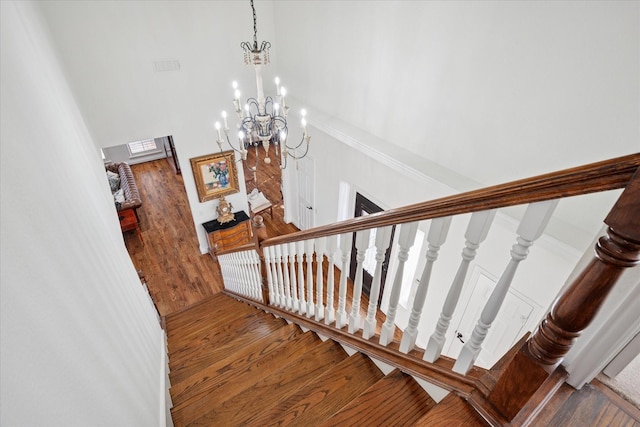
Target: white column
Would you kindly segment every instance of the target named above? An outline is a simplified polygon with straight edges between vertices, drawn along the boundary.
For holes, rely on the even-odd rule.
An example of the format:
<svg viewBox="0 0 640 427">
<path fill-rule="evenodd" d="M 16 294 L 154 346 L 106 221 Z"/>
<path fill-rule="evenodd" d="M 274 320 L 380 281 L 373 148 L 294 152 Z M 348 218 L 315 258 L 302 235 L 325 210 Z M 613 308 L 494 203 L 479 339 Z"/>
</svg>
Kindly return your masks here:
<svg viewBox="0 0 640 427">
<path fill-rule="evenodd" d="M 348 280 L 350 256 L 352 241 L 352 233 L 346 233 L 340 236 L 340 244 L 342 265 L 340 278 L 338 302 L 338 308 L 336 322 L 336 328 L 342 328 L 347 324 L 346 301 L 347 279 Z"/>
<path fill-rule="evenodd" d="M 316 321 L 320 321 L 324 318 L 323 289 L 323 258 L 325 243 L 325 237 L 315 239 L 316 269 L 317 267 L 316 278 L 316 296 L 315 319 Z"/>
<path fill-rule="evenodd" d="M 481 242 L 485 240 L 493 220 L 495 216 L 496 210 L 482 211 L 473 213 L 468 225 L 465 235 L 466 242 L 462 252 L 462 259 L 455 277 L 448 293 L 439 319 L 435 330 L 430 338 L 425 351 L 423 359 L 427 361 L 434 362 L 441 354 L 444 344 L 446 340 L 445 335 L 458 302 L 466 276 L 470 262 L 474 259 Z"/>
<path fill-rule="evenodd" d="M 349 322 L 348 332 L 353 333 L 360 329 L 361 325 L 360 307 L 360 303 L 362 291 L 363 273 L 363 264 L 369 243 L 370 230 L 363 230 L 356 232 L 356 271 L 354 281 L 353 297 Z"/>
<path fill-rule="evenodd" d="M 398 244 L 400 248 L 398 255 L 398 265 L 394 279 L 386 319 L 381 329 L 380 344 L 386 346 L 393 340 L 395 328 L 395 318 L 401 289 L 404 270 L 404 265 L 408 258 L 408 252 L 414 243 L 418 225 L 417 221 L 412 223 L 406 223 L 401 226 L 398 240 Z"/>
<path fill-rule="evenodd" d="M 527 257 L 529 251 L 528 249 L 544 230 L 559 200 L 553 200 L 530 204 L 517 230 L 517 242 L 511 249 L 511 259 L 484 307 L 479 320 L 471 336 L 462 349 L 459 356 L 454 365 L 453 371 L 459 373 L 466 374 L 472 366 L 481 350 L 481 345 L 505 298 L 519 263 Z"/>
<path fill-rule="evenodd" d="M 337 248 L 337 235 L 327 237 L 326 242 L 326 247 L 328 264 L 327 283 L 327 294 L 325 312 L 325 324 L 330 325 L 335 319 L 334 296 L 334 265 Z"/>
<path fill-rule="evenodd" d="M 386 252 L 390 244 L 390 240 L 392 228 L 393 227 L 390 226 L 377 229 L 376 234 L 375 246 L 376 248 L 376 264 L 374 276 L 372 280 L 367 316 L 364 322 L 363 337 L 367 339 L 375 335 L 377 323 L 375 315 L 376 314 L 380 290 L 382 270 Z"/>
</svg>

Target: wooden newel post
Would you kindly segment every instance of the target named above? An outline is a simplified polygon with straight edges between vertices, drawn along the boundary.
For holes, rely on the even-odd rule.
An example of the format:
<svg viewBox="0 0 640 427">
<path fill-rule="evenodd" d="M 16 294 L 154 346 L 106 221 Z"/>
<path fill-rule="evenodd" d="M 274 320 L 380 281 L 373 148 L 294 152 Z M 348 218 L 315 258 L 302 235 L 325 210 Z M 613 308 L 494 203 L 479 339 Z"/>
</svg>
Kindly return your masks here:
<svg viewBox="0 0 640 427">
<path fill-rule="evenodd" d="M 260 269 L 262 281 L 262 285 L 261 286 L 263 302 L 268 305 L 270 301 L 269 297 L 268 280 L 268 267 L 266 264 L 262 248 L 261 249 L 260 243 L 268 238 L 267 233 L 263 218 L 261 215 L 255 215 L 251 220 L 252 228 L 254 236 L 256 248 L 256 252 L 258 253 L 260 260 Z"/>
<path fill-rule="evenodd" d="M 497 410 L 509 420 L 514 417 L 539 387 L 561 362 L 580 334 L 592 321 L 625 268 L 632 267 L 640 262 L 640 171 L 636 173 L 604 221 L 608 226 L 607 235 L 601 237 L 596 245 L 594 258 L 581 273 L 555 301 L 550 312 L 519 351 L 496 384 L 488 399 Z"/>
<path fill-rule="evenodd" d="M 595 256 L 584 270 L 555 302 L 551 311 L 539 326 L 528 342 L 527 349 L 530 355 L 541 364 L 555 366 L 562 360 L 580 334 L 591 322 L 625 268 L 632 267 L 640 262 L 640 174 L 637 172 L 616 203 L 604 222 L 608 225 L 607 235 L 600 238 L 595 248 Z"/>
</svg>

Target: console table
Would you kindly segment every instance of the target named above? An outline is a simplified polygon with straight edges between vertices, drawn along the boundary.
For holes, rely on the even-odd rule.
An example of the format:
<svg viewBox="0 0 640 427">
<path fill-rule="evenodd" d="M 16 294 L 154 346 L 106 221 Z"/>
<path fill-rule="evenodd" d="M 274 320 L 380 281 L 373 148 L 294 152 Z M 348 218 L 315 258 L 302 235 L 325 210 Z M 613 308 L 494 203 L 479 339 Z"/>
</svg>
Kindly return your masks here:
<svg viewBox="0 0 640 427">
<path fill-rule="evenodd" d="M 215 261 L 217 252 L 232 249 L 254 242 L 254 238 L 251 227 L 251 223 L 248 215 L 243 211 L 234 213 L 235 219 L 227 223 L 221 224 L 216 220 L 209 221 L 202 224 L 208 236 L 208 241 L 209 253 Z"/>
</svg>

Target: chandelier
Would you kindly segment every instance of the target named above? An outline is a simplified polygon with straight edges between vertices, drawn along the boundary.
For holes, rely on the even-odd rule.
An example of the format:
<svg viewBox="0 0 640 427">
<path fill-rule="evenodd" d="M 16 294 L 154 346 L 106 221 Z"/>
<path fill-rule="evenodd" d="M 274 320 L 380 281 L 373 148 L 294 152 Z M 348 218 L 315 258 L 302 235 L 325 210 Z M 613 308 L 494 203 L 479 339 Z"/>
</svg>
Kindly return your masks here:
<svg viewBox="0 0 640 427">
<path fill-rule="evenodd" d="M 248 149 L 254 147 L 256 155 L 256 164 L 251 168 L 255 175 L 258 166 L 259 150 L 260 145 L 265 149 L 264 163 L 270 164 L 269 149 L 270 145 L 274 145 L 275 157 L 279 167 L 284 170 L 287 165 L 287 159 L 290 157 L 296 160 L 304 157 L 308 154 L 310 137 L 307 132 L 306 111 L 301 109 L 301 118 L 302 137 L 297 144 L 289 145 L 289 132 L 287 119 L 289 110 L 285 100 L 286 89 L 280 86 L 279 78 L 275 78 L 276 93 L 274 97 L 264 95 L 262 75 L 262 67 L 269 65 L 269 49 L 272 45 L 267 41 L 263 41 L 258 47 L 256 15 L 254 4 L 251 0 L 251 6 L 253 13 L 253 27 L 254 31 L 253 42 L 244 42 L 240 44 L 244 52 L 244 61 L 246 65 L 253 65 L 255 71 L 257 90 L 257 98 L 248 98 L 244 104 L 240 98 L 241 94 L 235 81 L 231 84 L 234 90 L 233 106 L 240 121 L 238 125 L 238 149 L 230 141 L 226 110 L 222 112 L 224 137 L 231 148 L 239 154 L 241 159 L 246 162 Z M 217 143 L 221 151 L 223 142 L 220 122 L 216 122 L 215 127 L 217 131 Z"/>
</svg>

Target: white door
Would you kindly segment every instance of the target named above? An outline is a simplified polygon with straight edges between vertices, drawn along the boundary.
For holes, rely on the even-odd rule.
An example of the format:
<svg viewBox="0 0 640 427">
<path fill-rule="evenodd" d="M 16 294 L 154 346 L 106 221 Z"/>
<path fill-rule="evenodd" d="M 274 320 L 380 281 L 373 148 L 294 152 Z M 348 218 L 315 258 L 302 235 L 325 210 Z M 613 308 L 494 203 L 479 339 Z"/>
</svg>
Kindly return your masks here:
<svg viewBox="0 0 640 427">
<path fill-rule="evenodd" d="M 482 345 L 482 349 L 474 365 L 487 369 L 491 368 L 526 331 L 525 327 L 532 314 L 536 311 L 537 304 L 526 300 L 513 290 L 509 290 L 499 312 L 488 333 Z M 474 288 L 468 300 L 461 319 L 457 324 L 451 323 L 453 337 L 445 354 L 456 359 L 463 345 L 470 337 L 477 323 L 484 306 L 496 284 L 496 280 L 490 277 L 477 269 L 470 282 L 474 283 Z"/>
<path fill-rule="evenodd" d="M 315 163 L 313 159 L 308 156 L 297 162 L 298 199 L 298 222 L 297 226 L 302 230 L 313 228 L 315 223 Z"/>
</svg>

